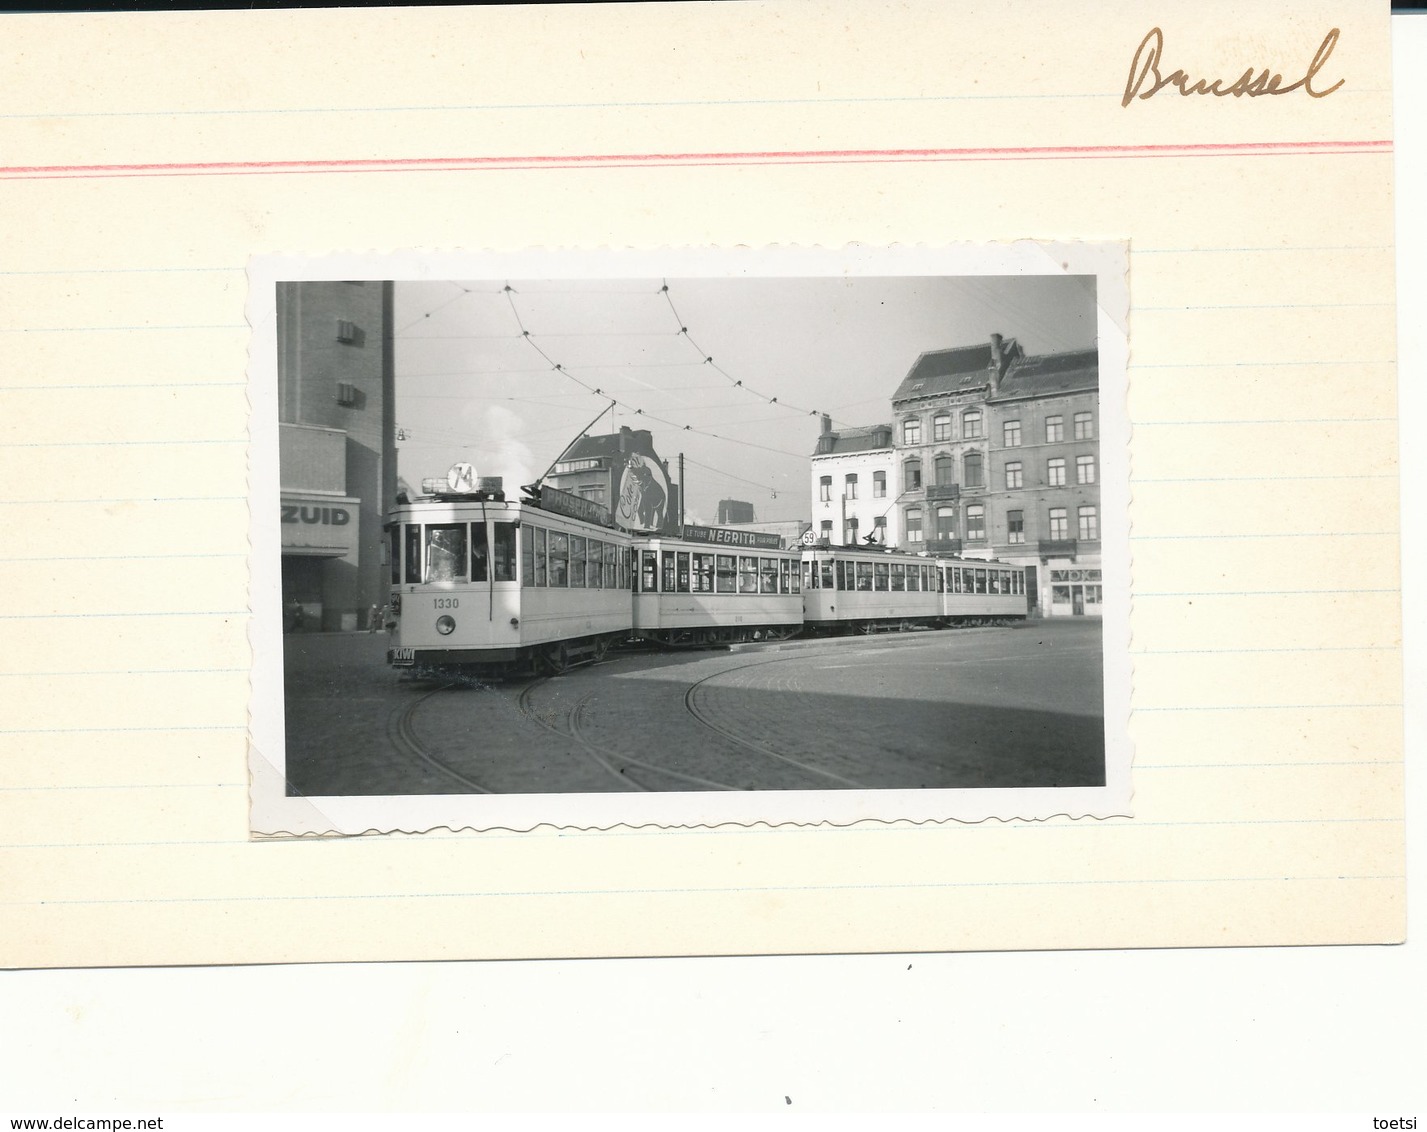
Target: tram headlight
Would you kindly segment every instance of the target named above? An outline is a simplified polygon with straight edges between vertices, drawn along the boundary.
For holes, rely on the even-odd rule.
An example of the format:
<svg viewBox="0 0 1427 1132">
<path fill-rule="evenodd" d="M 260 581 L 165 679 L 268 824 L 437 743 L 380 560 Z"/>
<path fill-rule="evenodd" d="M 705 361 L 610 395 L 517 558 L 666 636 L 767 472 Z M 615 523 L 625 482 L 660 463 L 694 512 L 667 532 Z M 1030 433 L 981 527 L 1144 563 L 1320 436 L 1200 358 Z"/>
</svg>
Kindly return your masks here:
<svg viewBox="0 0 1427 1132">
<path fill-rule="evenodd" d="M 450 635 L 456 629 L 456 624 L 453 618 L 448 615 L 443 615 L 437 619 L 435 624 L 438 632 L 443 635 Z"/>
</svg>

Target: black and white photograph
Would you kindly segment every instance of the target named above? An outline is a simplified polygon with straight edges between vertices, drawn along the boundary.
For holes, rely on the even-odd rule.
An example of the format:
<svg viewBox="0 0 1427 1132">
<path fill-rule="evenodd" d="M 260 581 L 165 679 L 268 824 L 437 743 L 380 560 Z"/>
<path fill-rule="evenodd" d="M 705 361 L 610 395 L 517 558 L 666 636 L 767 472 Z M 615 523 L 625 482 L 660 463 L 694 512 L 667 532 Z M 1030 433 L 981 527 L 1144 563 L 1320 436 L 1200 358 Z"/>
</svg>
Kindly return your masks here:
<svg viewBox="0 0 1427 1132">
<path fill-rule="evenodd" d="M 288 800 L 637 795 L 860 795 L 856 817 L 879 817 L 877 799 L 908 792 L 1026 806 L 1026 794 L 1066 800 L 1108 788 L 1105 625 L 1116 569 L 1106 572 L 1106 535 L 1124 520 L 1105 484 L 1123 462 L 1107 458 L 1099 277 L 1087 272 L 972 274 L 833 272 L 799 275 L 676 273 L 663 274 L 500 274 L 388 279 L 276 278 L 271 287 L 278 495 L 265 510 L 278 532 L 265 621 L 280 662 L 282 792 Z"/>
</svg>

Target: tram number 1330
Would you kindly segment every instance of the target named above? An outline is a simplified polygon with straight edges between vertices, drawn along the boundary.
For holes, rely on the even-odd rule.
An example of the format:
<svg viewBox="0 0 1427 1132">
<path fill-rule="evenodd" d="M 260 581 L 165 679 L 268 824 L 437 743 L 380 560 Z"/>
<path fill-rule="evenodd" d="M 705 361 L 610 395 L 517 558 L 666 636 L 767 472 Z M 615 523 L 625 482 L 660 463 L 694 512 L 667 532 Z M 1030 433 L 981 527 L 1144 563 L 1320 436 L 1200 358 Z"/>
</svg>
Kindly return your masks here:
<svg viewBox="0 0 1427 1132">
<path fill-rule="evenodd" d="M 435 597 L 433 603 L 435 609 L 454 609 L 459 607 L 459 599 L 454 597 Z"/>
</svg>

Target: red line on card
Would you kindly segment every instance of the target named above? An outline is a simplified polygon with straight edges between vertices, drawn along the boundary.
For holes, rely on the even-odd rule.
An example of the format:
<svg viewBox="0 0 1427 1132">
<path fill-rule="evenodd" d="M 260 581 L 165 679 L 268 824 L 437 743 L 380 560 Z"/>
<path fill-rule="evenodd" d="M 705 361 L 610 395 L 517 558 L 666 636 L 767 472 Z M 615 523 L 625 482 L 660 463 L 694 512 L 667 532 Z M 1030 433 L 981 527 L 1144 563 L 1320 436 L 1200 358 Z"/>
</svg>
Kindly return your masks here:
<svg viewBox="0 0 1427 1132">
<path fill-rule="evenodd" d="M 908 149 L 704 152 L 629 154 L 513 155 L 363 159 L 10 166 L 0 166 L 0 179 L 46 179 L 60 177 L 104 177 L 323 173 L 328 172 L 388 172 L 492 169 L 507 170 L 681 166 L 900 162 L 935 161 L 1166 158 L 1295 154 L 1385 153 L 1393 150 L 1390 139 L 1165 144 L 1155 145 L 932 148 Z"/>
</svg>

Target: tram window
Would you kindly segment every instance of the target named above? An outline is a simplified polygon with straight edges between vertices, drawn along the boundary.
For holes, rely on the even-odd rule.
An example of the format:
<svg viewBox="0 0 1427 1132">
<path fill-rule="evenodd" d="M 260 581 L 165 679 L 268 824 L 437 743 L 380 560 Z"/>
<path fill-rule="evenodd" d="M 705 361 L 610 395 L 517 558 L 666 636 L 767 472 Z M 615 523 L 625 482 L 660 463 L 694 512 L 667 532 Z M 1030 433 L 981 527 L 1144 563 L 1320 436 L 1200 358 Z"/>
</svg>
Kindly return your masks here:
<svg viewBox="0 0 1427 1132">
<path fill-rule="evenodd" d="M 568 586 L 569 554 L 569 536 L 563 532 L 552 531 L 549 533 L 548 574 L 549 586 L 563 588 Z"/>
<path fill-rule="evenodd" d="M 909 565 L 906 571 L 906 589 L 911 592 L 916 592 L 922 590 L 922 567 L 918 565 Z"/>
<path fill-rule="evenodd" d="M 604 543 L 603 548 L 603 578 L 604 588 L 618 588 L 619 584 L 618 577 L 618 547 L 612 543 Z"/>
<path fill-rule="evenodd" d="M 390 584 L 397 585 L 402 581 L 401 566 L 401 551 L 400 530 L 399 526 L 390 526 L 388 530 L 388 550 L 390 565 Z"/>
<path fill-rule="evenodd" d="M 521 582 L 523 586 L 534 585 L 534 529 L 526 525 L 520 538 L 521 560 Z"/>
<path fill-rule="evenodd" d="M 498 581 L 516 581 L 516 529 L 513 523 L 497 521 L 494 525 L 494 552 L 492 560 L 493 580 Z"/>
<path fill-rule="evenodd" d="M 568 583 L 571 588 L 585 588 L 587 543 L 585 537 L 570 535 L 569 540 L 569 566 Z"/>
<path fill-rule="evenodd" d="M 740 556 L 738 560 L 739 586 L 739 593 L 758 593 L 758 558 L 752 557 Z"/>
<path fill-rule="evenodd" d="M 964 592 L 962 571 L 960 567 L 953 567 L 950 571 L 952 585 L 950 591 L 958 594 Z"/>
<path fill-rule="evenodd" d="M 889 563 L 882 561 L 874 563 L 875 571 L 875 590 L 885 592 L 889 590 Z"/>
<path fill-rule="evenodd" d="M 405 528 L 405 582 L 410 583 L 418 583 L 422 582 L 421 559 L 421 529 L 419 524 L 407 524 Z"/>
<path fill-rule="evenodd" d="M 626 546 L 621 548 L 621 567 L 623 574 L 622 588 L 627 588 L 632 584 L 633 576 L 633 547 Z"/>
<path fill-rule="evenodd" d="M 869 562 L 858 562 L 856 566 L 856 589 L 860 591 L 873 591 L 873 564 Z"/>
<path fill-rule="evenodd" d="M 534 554 L 534 565 L 533 584 L 537 587 L 545 587 L 547 583 L 547 531 L 542 528 L 534 528 L 533 532 Z"/>
<path fill-rule="evenodd" d="M 906 567 L 900 563 L 891 564 L 891 590 L 901 592 L 906 591 Z"/>
<path fill-rule="evenodd" d="M 676 554 L 672 551 L 662 551 L 662 581 L 661 586 L 662 592 L 673 593 L 677 591 L 676 578 Z"/>
<path fill-rule="evenodd" d="M 677 556 L 677 588 L 679 593 L 687 593 L 691 592 L 690 567 L 690 554 L 686 552 L 679 552 Z"/>
<path fill-rule="evenodd" d="M 692 591 L 698 593 L 708 593 L 713 592 L 714 556 L 710 554 L 694 553 L 692 557 Z"/>
<path fill-rule="evenodd" d="M 975 571 L 975 592 L 978 594 L 986 594 L 986 575 L 987 571 L 983 568 L 977 568 Z"/>
<path fill-rule="evenodd" d="M 759 592 L 776 594 L 778 590 L 778 563 L 776 559 L 759 558 L 760 578 Z"/>
<path fill-rule="evenodd" d="M 830 590 L 835 588 L 833 576 L 834 563 L 830 560 L 823 560 L 820 565 L 821 583 L 821 588 Z M 842 588 L 840 584 L 835 587 Z"/>
<path fill-rule="evenodd" d="M 426 525 L 426 566 L 425 583 L 432 584 L 452 583 L 466 580 L 466 524 Z"/>
<path fill-rule="evenodd" d="M 816 588 L 817 584 L 817 574 L 816 563 L 810 560 L 803 560 L 801 563 L 801 574 L 804 588 L 809 589 Z"/>
<path fill-rule="evenodd" d="M 1001 571 L 989 571 L 989 593 L 998 595 L 1001 591 L 1000 585 Z"/>
<path fill-rule="evenodd" d="M 589 539 L 586 568 L 586 588 L 600 588 L 603 574 L 603 553 L 602 544 L 599 540 Z"/>
<path fill-rule="evenodd" d="M 488 553 L 485 523 L 480 522 L 473 524 L 473 537 L 471 546 L 470 567 L 470 577 L 472 581 L 483 582 L 488 581 Z"/>
<path fill-rule="evenodd" d="M 792 585 L 797 576 L 798 572 L 787 559 L 779 559 L 779 564 L 780 592 L 785 593 L 793 592 Z"/>
<path fill-rule="evenodd" d="M 657 552 L 650 550 L 642 550 L 641 591 L 647 593 L 657 593 L 658 571 Z"/>
<path fill-rule="evenodd" d="M 716 573 L 717 593 L 731 593 L 736 591 L 735 558 L 730 555 L 716 555 Z"/>
<path fill-rule="evenodd" d="M 797 561 L 795 561 L 790 563 L 789 567 L 789 571 L 791 587 L 791 593 L 796 594 L 801 593 L 800 576 Z"/>
</svg>

